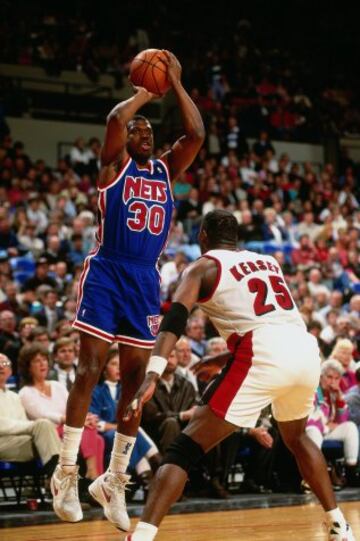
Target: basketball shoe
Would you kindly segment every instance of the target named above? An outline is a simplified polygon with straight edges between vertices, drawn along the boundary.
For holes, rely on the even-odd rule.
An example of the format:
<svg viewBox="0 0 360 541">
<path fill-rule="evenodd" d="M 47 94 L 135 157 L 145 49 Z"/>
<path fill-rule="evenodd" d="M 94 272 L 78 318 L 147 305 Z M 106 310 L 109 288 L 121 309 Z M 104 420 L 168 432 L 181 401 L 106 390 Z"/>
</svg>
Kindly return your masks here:
<svg viewBox="0 0 360 541">
<path fill-rule="evenodd" d="M 328 541 L 356 541 L 351 528 L 348 523 L 344 526 L 341 526 L 338 522 L 334 522 L 328 525 L 329 534 Z"/>
<path fill-rule="evenodd" d="M 53 508 L 57 516 L 64 521 L 73 522 L 77 522 L 82 520 L 83 516 L 78 494 L 78 466 L 62 466 L 58 465 L 53 473 L 50 484 L 51 492 L 53 496 Z"/>
<path fill-rule="evenodd" d="M 89 494 L 103 507 L 106 518 L 118 528 L 123 531 L 128 531 L 130 528 L 130 520 L 126 509 L 125 494 L 126 486 L 130 481 L 130 476 L 125 474 L 119 473 L 115 474 L 107 471 L 96 479 L 89 487 Z"/>
</svg>

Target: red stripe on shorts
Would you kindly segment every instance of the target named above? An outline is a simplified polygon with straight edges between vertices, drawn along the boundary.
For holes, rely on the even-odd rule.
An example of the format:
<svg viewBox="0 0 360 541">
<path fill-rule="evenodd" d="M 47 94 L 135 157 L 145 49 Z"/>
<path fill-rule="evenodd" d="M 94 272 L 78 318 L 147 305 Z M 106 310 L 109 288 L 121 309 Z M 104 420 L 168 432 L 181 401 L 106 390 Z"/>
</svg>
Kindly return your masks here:
<svg viewBox="0 0 360 541">
<path fill-rule="evenodd" d="M 246 377 L 252 364 L 253 352 L 253 344 L 252 342 L 253 334 L 251 330 L 242 337 L 234 333 L 227 341 L 229 350 L 234 353 L 234 359 L 229 368 L 226 372 L 221 382 L 214 392 L 208 403 L 214 413 L 224 418 L 230 405 Z"/>
</svg>

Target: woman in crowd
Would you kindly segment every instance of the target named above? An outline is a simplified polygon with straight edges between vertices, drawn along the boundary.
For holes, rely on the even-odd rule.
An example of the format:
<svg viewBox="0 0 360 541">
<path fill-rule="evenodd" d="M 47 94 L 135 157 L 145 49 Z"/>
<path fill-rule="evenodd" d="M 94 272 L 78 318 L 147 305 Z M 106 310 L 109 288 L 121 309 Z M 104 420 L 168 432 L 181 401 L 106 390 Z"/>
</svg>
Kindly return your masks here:
<svg viewBox="0 0 360 541">
<path fill-rule="evenodd" d="M 46 418 L 52 421 L 57 427 L 59 435 L 62 436 L 66 405 L 68 394 L 67 388 L 57 381 L 47 381 L 49 370 L 49 355 L 47 350 L 41 343 L 35 342 L 28 346 L 24 346 L 20 352 L 20 372 L 23 384 L 19 394 L 27 414 L 30 419 Z M 98 434 L 96 429 L 97 417 L 89 413 L 81 442 L 80 451 L 86 463 L 86 478 L 93 480 L 103 473 L 104 441 Z"/>
<path fill-rule="evenodd" d="M 339 440 L 343 442 L 344 446 L 344 454 L 346 470 L 346 477 L 349 484 L 354 485 L 358 484 L 356 469 L 358 461 L 359 439 L 359 433 L 355 423 L 349 420 L 349 410 L 340 388 L 340 383 L 343 372 L 342 366 L 338 361 L 330 359 L 324 362 L 321 366 L 320 384 L 315 395 L 314 409 L 309 418 L 306 430 L 307 434 L 320 449 L 324 440 Z"/>
<path fill-rule="evenodd" d="M 357 385 L 355 373 L 355 368 L 356 364 L 353 357 L 354 345 L 349 339 L 345 338 L 341 339 L 338 339 L 329 357 L 336 360 L 340 362 L 343 368 L 343 372 L 340 383 L 340 387 L 341 391 L 345 393 L 351 388 Z"/>
</svg>

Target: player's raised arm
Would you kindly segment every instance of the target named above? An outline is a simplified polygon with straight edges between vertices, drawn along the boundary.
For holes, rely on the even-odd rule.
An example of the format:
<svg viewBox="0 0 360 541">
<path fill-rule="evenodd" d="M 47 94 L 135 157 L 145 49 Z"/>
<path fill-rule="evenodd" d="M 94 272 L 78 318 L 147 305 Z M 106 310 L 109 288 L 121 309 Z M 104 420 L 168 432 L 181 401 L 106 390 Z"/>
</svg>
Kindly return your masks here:
<svg viewBox="0 0 360 541">
<path fill-rule="evenodd" d="M 180 108 L 185 134 L 175 142 L 171 149 L 165 156 L 169 166 L 172 181 L 176 180 L 177 177 L 190 166 L 201 147 L 205 138 L 205 131 L 202 119 L 198 109 L 182 85 L 181 80 L 181 73 L 182 69 L 180 63 L 174 55 L 168 51 L 164 51 L 167 58 L 166 62 L 168 67 L 168 77 Z"/>
<path fill-rule="evenodd" d="M 157 96 L 141 87 L 135 87 L 136 93 L 128 99 L 116 105 L 112 110 L 107 117 L 106 132 L 103 146 L 101 152 L 101 162 L 103 167 L 109 165 L 114 162 L 123 162 L 127 156 L 126 148 L 127 136 L 127 124 L 141 107 Z"/>
</svg>

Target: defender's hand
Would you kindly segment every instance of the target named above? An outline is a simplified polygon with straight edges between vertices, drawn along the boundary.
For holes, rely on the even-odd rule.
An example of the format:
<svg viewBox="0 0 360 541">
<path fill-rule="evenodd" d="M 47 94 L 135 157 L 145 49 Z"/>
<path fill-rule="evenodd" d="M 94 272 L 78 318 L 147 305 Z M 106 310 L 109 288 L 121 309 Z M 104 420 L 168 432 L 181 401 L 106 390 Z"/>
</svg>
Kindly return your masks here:
<svg viewBox="0 0 360 541">
<path fill-rule="evenodd" d="M 151 399 L 156 389 L 157 382 L 160 377 L 156 374 L 152 372 L 146 374 L 145 378 L 130 404 L 129 404 L 123 417 L 123 421 L 129 421 L 133 418 L 138 418 L 141 414 L 144 403 Z"/>
</svg>

